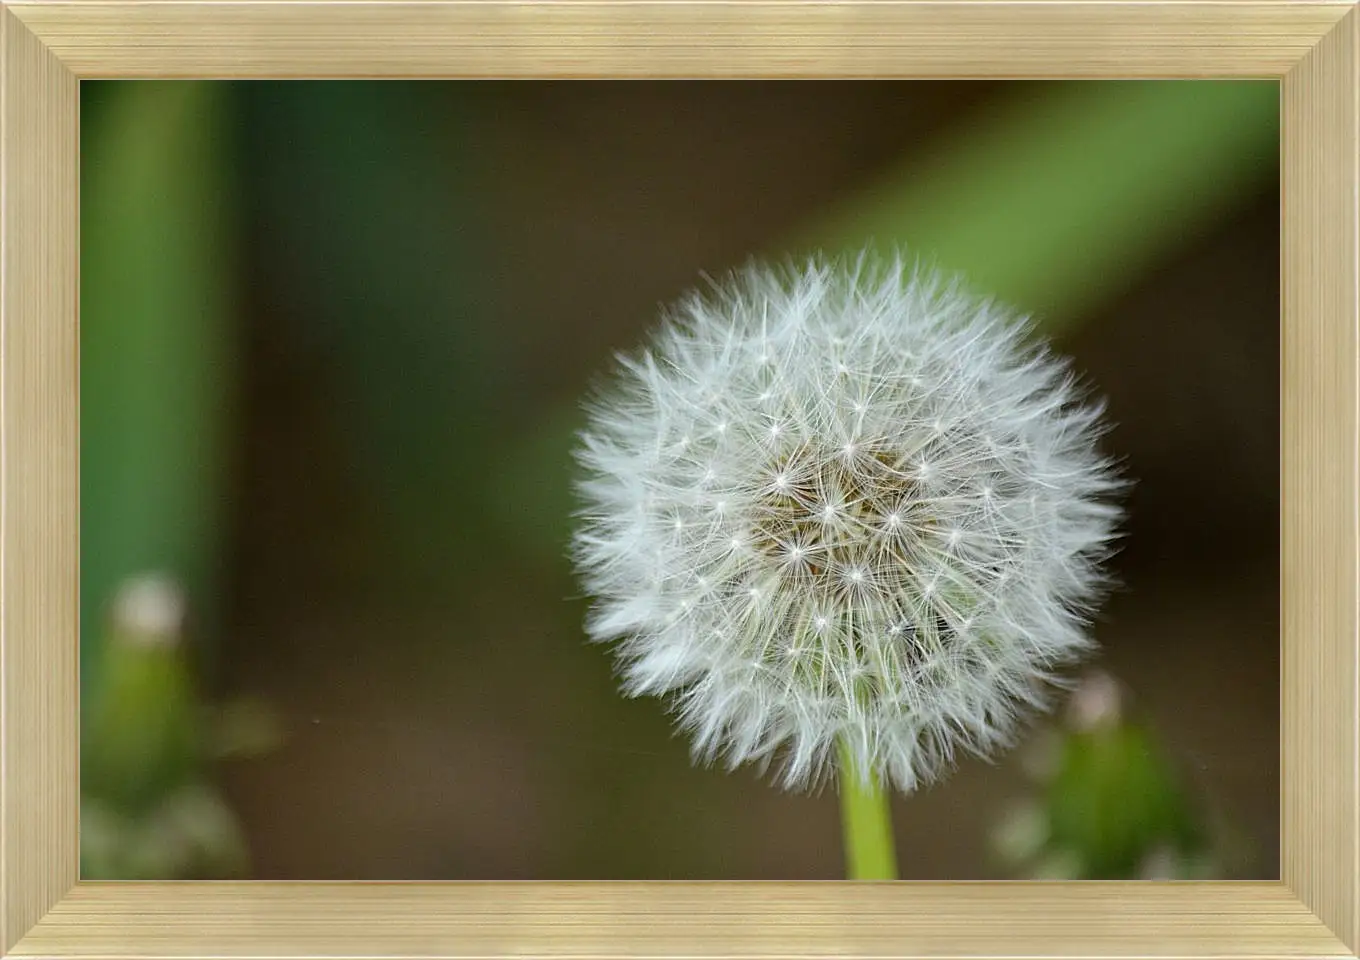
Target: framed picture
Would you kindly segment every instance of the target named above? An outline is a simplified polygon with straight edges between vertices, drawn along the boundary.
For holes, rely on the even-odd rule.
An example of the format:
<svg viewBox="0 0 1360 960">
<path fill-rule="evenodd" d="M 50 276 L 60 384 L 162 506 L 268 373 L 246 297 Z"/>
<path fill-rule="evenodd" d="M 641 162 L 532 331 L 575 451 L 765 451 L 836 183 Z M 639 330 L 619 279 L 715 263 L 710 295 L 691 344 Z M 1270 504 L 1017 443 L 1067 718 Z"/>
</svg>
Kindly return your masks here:
<svg viewBox="0 0 1360 960">
<path fill-rule="evenodd" d="M 0 10 L 0 939 L 5 955 L 42 957 L 1355 956 L 1360 946 L 1360 401 L 1360 15 L 1353 2 L 499 2 L 6 0 Z M 210 714 L 176 684 L 184 585 L 132 572 L 172 554 L 196 604 L 210 591 L 181 539 L 212 524 L 227 328 L 214 237 L 242 155 L 252 178 L 251 355 L 279 361 L 249 388 L 257 439 L 294 479 L 337 470 L 308 420 L 286 418 L 298 357 L 326 355 L 348 379 L 357 476 L 390 511 L 377 538 L 341 531 L 368 560 L 294 577 L 341 540 L 291 554 L 293 503 L 316 498 L 315 522 L 353 510 L 333 482 L 290 482 L 294 502 L 238 468 L 263 526 L 233 533 L 256 596 L 285 581 L 313 607 L 403 576 L 466 594 L 403 620 L 377 602 L 343 647 L 348 607 L 304 623 L 317 641 L 288 641 L 268 599 L 243 606 L 254 637 L 233 691 L 272 677 L 291 743 L 274 772 L 230 781 L 253 815 L 258 872 L 242 868 L 230 812 L 177 764 L 189 753 L 248 751 L 278 734 L 270 710 L 247 698 Z M 926 790 L 964 755 L 1008 748 L 1031 705 L 1052 706 L 1085 642 L 1126 485 L 1096 445 L 1102 413 L 1078 403 L 1061 364 L 1025 352 L 997 298 L 1057 324 L 1119 298 L 1129 319 L 1062 335 L 1121 423 L 1113 454 L 1167 446 L 1176 469 L 1146 478 L 1119 575 L 1154 568 L 1094 628 L 1116 676 L 1088 672 L 1042 738 L 1018 751 L 1040 798 L 1001 823 L 987 875 L 1038 879 L 969 881 L 981 860 L 948 826 L 990 818 L 998 781 L 961 767 L 967 790 Z M 1232 787 L 1252 821 L 1249 853 L 1208 841 L 1120 681 L 1192 731 L 1204 779 Z M 711 267 L 734 271 L 663 310 L 671 326 L 613 372 L 630 385 L 571 413 L 596 362 L 641 341 L 649 305 Z M 814 806 L 756 784 L 682 792 L 687 746 L 698 759 L 762 768 L 795 790 L 840 782 Z M 419 645 L 455 623 L 468 637 L 522 645 L 445 686 Z M 684 737 L 660 754 L 668 722 L 652 700 L 586 723 L 583 702 L 609 696 L 609 663 L 588 638 L 612 643 L 623 693 L 671 698 Z M 1226 240 L 1165 269 L 1160 295 L 1126 293 L 1157 250 L 1213 221 Z M 910 141 L 920 162 L 820 219 L 804 213 Z M 243 154 L 196 126 L 228 90 L 258 141 Z M 113 676 L 154 706 L 155 748 L 123 738 Z M 117 532 L 148 517 L 133 502 L 164 510 L 172 544 L 138 555 Z M 1218 637 L 1200 656 L 1129 651 L 1182 617 L 1184 636 Z M 136 415 L 181 445 L 110 446 L 109 425 Z M 980 285 L 964 291 L 893 245 L 903 221 L 926 253 Z M 481 153 L 462 168 L 429 116 L 450 111 Z M 734 266 L 773 241 L 782 250 L 849 250 L 843 258 Z M 161 763 L 176 790 L 148 799 L 117 765 Z M 836 835 L 815 839 L 839 794 L 848 882 L 762 879 L 840 874 Z M 600 759 L 576 763 L 582 735 L 629 726 Z M 614 847 L 566 840 L 573 819 L 615 827 Z M 760 825 L 778 821 L 803 844 L 770 857 Z M 568 547 L 555 536 L 572 482 L 583 501 Z M 561 604 L 564 552 L 590 595 Z M 371 643 L 388 622 L 419 634 L 407 649 Z M 888 797 L 916 816 L 894 846 Z M 423 774 L 453 750 L 468 777 Z M 385 249 L 381 272 L 337 235 Z M 363 687 L 407 687 L 376 713 Z M 571 776 L 614 791 L 594 808 Z M 450 210 L 467 212 L 473 238 L 444 228 Z M 543 661 L 543 677 L 513 674 L 524 655 Z M 323 683 L 293 683 L 329 654 Z M 122 815 L 134 807 L 158 818 L 151 832 Z M 696 83 L 486 83 L 656 79 Z M 142 297 L 136 276 L 176 279 Z M 860 83 L 771 84 L 796 77 Z"/>
</svg>

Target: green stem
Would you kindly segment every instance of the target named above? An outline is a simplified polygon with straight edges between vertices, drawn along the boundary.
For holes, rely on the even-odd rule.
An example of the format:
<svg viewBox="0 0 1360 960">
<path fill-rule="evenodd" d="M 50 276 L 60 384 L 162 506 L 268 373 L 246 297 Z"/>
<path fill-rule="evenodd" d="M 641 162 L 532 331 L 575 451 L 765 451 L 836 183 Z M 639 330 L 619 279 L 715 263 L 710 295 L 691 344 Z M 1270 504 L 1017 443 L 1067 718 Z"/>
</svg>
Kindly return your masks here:
<svg viewBox="0 0 1360 960">
<path fill-rule="evenodd" d="M 847 878 L 854 880 L 894 880 L 898 878 L 889 799 L 889 794 L 883 790 L 872 772 L 862 779 L 850 749 L 842 742 L 840 752 L 840 791 Z"/>
</svg>

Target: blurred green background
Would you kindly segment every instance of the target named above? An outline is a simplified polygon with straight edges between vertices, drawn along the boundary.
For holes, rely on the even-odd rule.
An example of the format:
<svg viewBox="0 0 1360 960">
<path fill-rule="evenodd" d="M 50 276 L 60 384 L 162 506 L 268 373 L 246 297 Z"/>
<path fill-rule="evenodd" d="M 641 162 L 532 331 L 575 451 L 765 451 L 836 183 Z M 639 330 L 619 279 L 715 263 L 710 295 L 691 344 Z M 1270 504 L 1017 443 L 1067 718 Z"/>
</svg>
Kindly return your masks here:
<svg viewBox="0 0 1360 960">
<path fill-rule="evenodd" d="M 82 871 L 87 878 L 432 879 L 837 878 L 842 870 L 836 797 L 784 795 L 753 773 L 695 769 L 658 701 L 620 698 L 607 651 L 584 643 L 581 599 L 563 552 L 570 527 L 569 451 L 582 391 L 655 322 L 658 304 L 753 255 L 903 244 L 1034 314 L 1104 395 L 1116 426 L 1106 442 L 1136 480 L 1115 594 L 1095 627 L 1103 651 L 1073 702 L 996 765 L 969 761 L 939 787 L 894 801 L 899 861 L 904 879 L 1278 875 L 1278 86 L 1272 82 L 82 82 Z"/>
</svg>

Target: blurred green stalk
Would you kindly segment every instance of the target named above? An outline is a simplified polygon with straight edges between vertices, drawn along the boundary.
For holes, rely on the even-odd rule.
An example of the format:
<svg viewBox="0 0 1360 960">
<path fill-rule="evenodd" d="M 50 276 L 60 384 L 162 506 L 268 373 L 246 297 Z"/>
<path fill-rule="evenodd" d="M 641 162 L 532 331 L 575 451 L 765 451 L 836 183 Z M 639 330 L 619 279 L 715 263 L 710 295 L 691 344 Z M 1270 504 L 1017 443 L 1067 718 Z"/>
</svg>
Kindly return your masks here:
<svg viewBox="0 0 1360 960">
<path fill-rule="evenodd" d="M 881 787 L 871 772 L 868 785 L 862 780 L 851 750 L 842 742 L 839 757 L 840 797 L 847 880 L 898 880 L 895 846 L 891 819 L 890 794 Z"/>
<path fill-rule="evenodd" d="M 95 81 L 82 84 L 81 277 L 81 493 L 82 513 L 81 640 L 82 686 L 86 694 L 97 685 L 110 601 L 124 579 L 150 571 L 163 571 L 185 586 L 196 624 L 212 624 L 216 566 L 223 515 L 228 417 L 234 361 L 229 293 L 233 280 L 227 142 L 231 85 L 180 81 Z"/>
<path fill-rule="evenodd" d="M 923 158 L 918 156 L 798 234 L 794 247 L 838 252 L 870 245 L 884 252 L 899 244 L 950 272 L 963 272 L 970 286 L 1040 317 L 1049 334 L 1128 287 L 1158 259 L 1216 219 L 1273 175 L 1278 163 L 1279 93 L 1277 81 L 1103 81 L 1018 84 L 1016 94 L 957 134 L 947 135 Z"/>
</svg>

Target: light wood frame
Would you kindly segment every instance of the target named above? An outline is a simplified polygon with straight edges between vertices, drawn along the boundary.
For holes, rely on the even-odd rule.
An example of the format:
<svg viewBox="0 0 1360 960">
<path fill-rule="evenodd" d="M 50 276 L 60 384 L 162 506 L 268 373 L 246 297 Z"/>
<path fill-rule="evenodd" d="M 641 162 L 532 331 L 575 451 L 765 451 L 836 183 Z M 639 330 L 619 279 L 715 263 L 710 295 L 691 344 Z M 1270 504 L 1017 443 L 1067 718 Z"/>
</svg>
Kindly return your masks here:
<svg viewBox="0 0 1360 960">
<path fill-rule="evenodd" d="M 1352 957 L 1360 947 L 1360 332 L 1360 14 L 1353 0 L 1123 0 L 1017 2 L 884 0 L 591 0 L 0 0 L 0 949 L 17 957 L 885 957 L 889 956 Z M 299 77 L 304 76 L 1280 77 L 1282 86 L 1282 881 L 1254 883 L 884 884 L 102 884 L 78 882 L 78 90 L 81 77 Z"/>
</svg>

